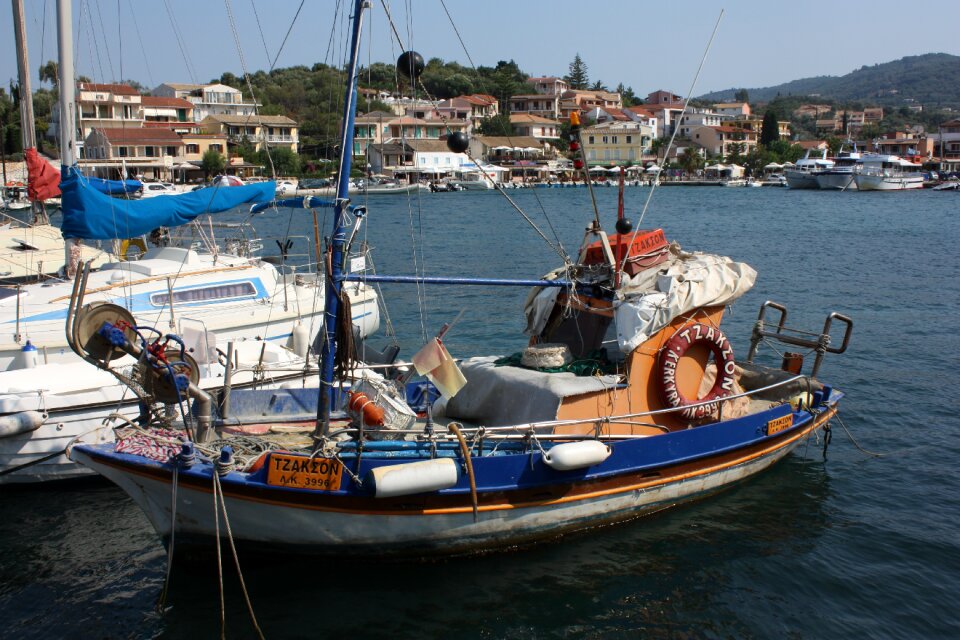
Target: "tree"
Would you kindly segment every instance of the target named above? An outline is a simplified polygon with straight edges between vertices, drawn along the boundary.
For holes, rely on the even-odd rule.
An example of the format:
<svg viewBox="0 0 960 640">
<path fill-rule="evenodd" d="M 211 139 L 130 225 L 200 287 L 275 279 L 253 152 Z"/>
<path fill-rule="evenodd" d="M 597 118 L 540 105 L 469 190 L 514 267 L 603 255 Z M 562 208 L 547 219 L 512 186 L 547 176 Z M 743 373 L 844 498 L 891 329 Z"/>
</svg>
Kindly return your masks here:
<svg viewBox="0 0 960 640">
<path fill-rule="evenodd" d="M 679 158 L 680 165 L 687 174 L 692 175 L 702 166 L 703 158 L 698 151 L 700 150 L 691 145 L 686 147 L 683 154 Z"/>
<path fill-rule="evenodd" d="M 577 52 L 574 59 L 569 66 L 569 73 L 563 78 L 569 85 L 571 89 L 584 90 L 589 86 L 588 68 Z"/>
<path fill-rule="evenodd" d="M 278 147 L 270 151 L 270 155 L 273 167 L 277 176 L 299 176 L 301 168 L 301 163 L 299 155 L 293 152 L 290 148 Z M 261 159 L 260 164 L 269 167 L 270 163 L 266 153 L 261 152 Z"/>
<path fill-rule="evenodd" d="M 749 103 L 749 97 L 747 89 L 740 89 L 735 92 L 735 101 L 738 102 Z"/>
<path fill-rule="evenodd" d="M 590 89 L 594 91 L 607 91 L 607 88 L 601 80 L 598 80 L 591 85 Z"/>
<path fill-rule="evenodd" d="M 510 136 L 515 134 L 508 114 L 500 114 L 499 115 L 486 118 L 480 121 L 477 131 L 478 135 L 499 136 Z"/>
<path fill-rule="evenodd" d="M 764 115 L 761 129 L 760 144 L 766 147 L 780 138 L 779 133 L 779 126 L 777 116 L 774 110 L 768 108 Z"/>
<path fill-rule="evenodd" d="M 625 87 L 622 82 L 616 87 L 616 92 L 620 94 L 623 107 L 626 108 L 642 103 L 641 99 L 637 97 L 631 87 Z"/>
<path fill-rule="evenodd" d="M 39 79 L 41 83 L 48 81 L 52 86 L 57 86 L 59 81 L 58 66 L 57 62 L 50 60 L 40 67 L 39 74 Z"/>
<path fill-rule="evenodd" d="M 206 179 L 212 174 L 218 174 L 222 172 L 226 165 L 226 161 L 223 155 L 214 149 L 209 149 L 202 155 L 201 168 L 204 172 Z"/>
</svg>

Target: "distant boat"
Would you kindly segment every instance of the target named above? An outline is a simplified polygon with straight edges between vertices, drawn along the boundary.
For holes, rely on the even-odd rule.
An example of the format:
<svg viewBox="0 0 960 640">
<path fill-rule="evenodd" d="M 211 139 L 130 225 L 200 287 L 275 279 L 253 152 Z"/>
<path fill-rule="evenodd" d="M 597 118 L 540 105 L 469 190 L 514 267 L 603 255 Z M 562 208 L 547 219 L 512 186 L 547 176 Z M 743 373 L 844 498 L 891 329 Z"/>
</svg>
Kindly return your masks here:
<svg viewBox="0 0 960 640">
<path fill-rule="evenodd" d="M 827 158 L 827 151 L 824 149 L 822 158 L 816 159 L 810 157 L 809 149 L 803 159 L 799 159 L 793 167 L 789 167 L 784 170 L 784 173 L 788 187 L 792 189 L 818 189 L 819 187 L 816 178 L 819 172 L 830 169 L 834 166 L 834 161 Z"/>
<path fill-rule="evenodd" d="M 862 191 L 873 190 L 887 191 L 896 190 L 921 189 L 923 186 L 924 178 L 921 172 L 922 166 L 895 155 L 872 155 L 864 158 L 861 171 L 854 176 L 858 189 Z"/>
<path fill-rule="evenodd" d="M 857 190 L 857 186 L 853 176 L 862 164 L 863 154 L 855 151 L 840 151 L 833 159 L 834 166 L 816 173 L 815 177 L 818 187 L 825 190 Z"/>
</svg>

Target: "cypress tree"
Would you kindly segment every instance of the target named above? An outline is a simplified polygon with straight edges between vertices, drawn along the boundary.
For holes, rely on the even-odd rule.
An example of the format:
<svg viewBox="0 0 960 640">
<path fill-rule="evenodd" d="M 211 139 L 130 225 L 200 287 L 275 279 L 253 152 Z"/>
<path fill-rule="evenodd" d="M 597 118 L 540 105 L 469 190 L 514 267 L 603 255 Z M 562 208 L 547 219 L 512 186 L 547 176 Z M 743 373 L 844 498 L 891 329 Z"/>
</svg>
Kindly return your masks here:
<svg viewBox="0 0 960 640">
<path fill-rule="evenodd" d="M 760 140 L 760 144 L 766 147 L 780 138 L 779 133 L 779 128 L 776 114 L 773 109 L 769 109 L 765 112 L 762 124 Z"/>
</svg>

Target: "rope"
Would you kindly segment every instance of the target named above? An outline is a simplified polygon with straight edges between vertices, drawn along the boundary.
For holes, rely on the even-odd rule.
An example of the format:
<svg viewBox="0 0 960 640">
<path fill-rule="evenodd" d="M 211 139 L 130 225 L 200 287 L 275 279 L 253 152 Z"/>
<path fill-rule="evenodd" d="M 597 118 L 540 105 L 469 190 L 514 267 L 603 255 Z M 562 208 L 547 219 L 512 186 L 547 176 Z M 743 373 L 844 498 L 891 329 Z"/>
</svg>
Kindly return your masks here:
<svg viewBox="0 0 960 640">
<path fill-rule="evenodd" d="M 280 55 L 283 50 L 288 38 L 299 15 L 304 5 L 305 0 L 301 0 L 301 1 L 281 44 L 276 55 L 270 65 L 270 71 L 273 71 Z M 251 0 L 251 4 L 253 4 L 253 0 Z M 264 44 L 265 50 L 266 48 L 266 44 Z M 259 18 L 258 20 L 258 27 L 259 25 Z M 269 59 L 269 53 L 268 55 L 268 61 Z"/>
<path fill-rule="evenodd" d="M 448 426 L 449 431 L 455 435 L 459 443 L 461 452 L 464 458 L 466 468 L 470 486 L 470 490 L 473 512 L 474 522 L 478 522 L 478 500 L 475 476 L 469 448 L 459 427 L 456 422 L 451 422 Z"/>
<path fill-rule="evenodd" d="M 266 57 L 267 64 L 270 64 L 271 58 L 264 35 L 258 13 L 256 9 L 256 4 L 254 0 L 250 0 L 251 7 L 253 11 L 257 25 L 259 34 L 262 42 Z M 272 72 L 272 67 L 270 69 Z"/>
<path fill-rule="evenodd" d="M 177 501 L 179 470 L 179 464 L 174 463 L 174 467 L 172 480 L 171 503 L 171 527 L 167 558 L 167 564 L 163 586 L 157 604 L 157 612 L 161 614 L 164 612 L 171 579 L 174 552 L 176 523 Z"/>
<path fill-rule="evenodd" d="M 256 618 L 246 585 L 243 576 L 230 525 L 220 478 L 217 473 L 212 473 L 213 479 L 215 495 L 219 492 L 220 500 L 220 505 L 223 511 L 224 521 L 227 533 L 227 539 L 229 543 L 240 583 L 246 606 L 253 625 L 258 637 L 262 640 L 266 639 Z M 217 535 L 218 565 L 220 561 L 219 525 L 218 524 Z M 222 571 L 221 574 L 221 603 L 223 607 L 222 596 Z M 222 633 L 225 633 L 225 622 L 222 628 Z"/>
<path fill-rule="evenodd" d="M 885 457 L 891 454 L 887 453 L 881 453 L 870 451 L 864 448 L 855 440 L 850 431 L 837 413 L 834 417 L 841 426 L 852 444 L 860 451 L 866 455 L 874 457 Z"/>
</svg>

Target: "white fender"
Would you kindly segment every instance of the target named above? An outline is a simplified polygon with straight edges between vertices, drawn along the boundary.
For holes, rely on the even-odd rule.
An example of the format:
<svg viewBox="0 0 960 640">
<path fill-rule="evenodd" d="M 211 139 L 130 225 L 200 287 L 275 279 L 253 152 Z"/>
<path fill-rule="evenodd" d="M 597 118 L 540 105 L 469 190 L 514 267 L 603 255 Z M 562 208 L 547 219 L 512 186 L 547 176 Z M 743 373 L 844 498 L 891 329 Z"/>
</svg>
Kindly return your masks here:
<svg viewBox="0 0 960 640">
<path fill-rule="evenodd" d="M 8 437 L 33 431 L 40 427 L 47 418 L 48 414 L 29 410 L 4 416 L 0 416 L 0 438 L 4 437 Z"/>
<path fill-rule="evenodd" d="M 384 498 L 430 492 L 452 487 L 458 482 L 458 463 L 450 457 L 377 467 L 371 470 L 370 475 L 374 484 L 376 498 Z"/>
<path fill-rule="evenodd" d="M 583 441 L 565 443 L 554 446 L 544 456 L 544 462 L 553 469 L 560 471 L 580 469 L 596 465 L 607 459 L 611 452 L 609 446 L 596 440 L 585 440 Z"/>
</svg>

